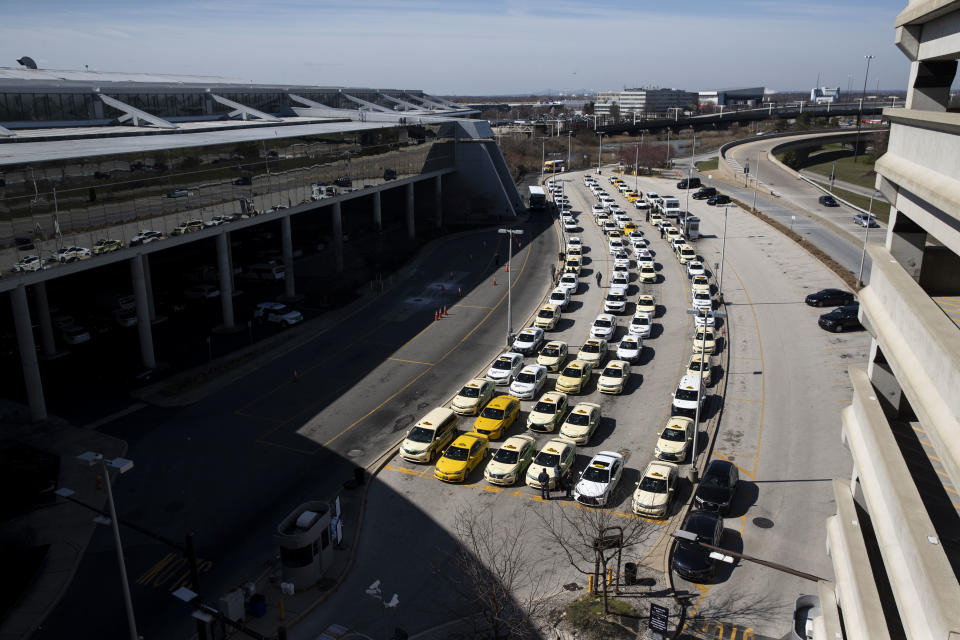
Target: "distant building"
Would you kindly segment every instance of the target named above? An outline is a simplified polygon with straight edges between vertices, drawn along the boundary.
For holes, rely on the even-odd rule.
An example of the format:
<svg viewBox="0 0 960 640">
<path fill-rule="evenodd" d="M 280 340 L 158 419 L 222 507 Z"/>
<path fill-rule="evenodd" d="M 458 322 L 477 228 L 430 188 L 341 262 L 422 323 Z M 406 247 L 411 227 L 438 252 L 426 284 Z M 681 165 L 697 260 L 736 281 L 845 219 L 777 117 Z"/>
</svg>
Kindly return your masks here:
<svg viewBox="0 0 960 640">
<path fill-rule="evenodd" d="M 699 103 L 700 107 L 709 106 L 755 106 L 763 102 L 764 91 L 764 87 L 754 87 L 750 88 L 745 88 L 710 90 L 700 91 L 698 95 Z"/>
<path fill-rule="evenodd" d="M 819 104 L 824 104 L 838 102 L 840 92 L 839 88 L 817 87 L 810 90 L 810 101 Z"/>
<path fill-rule="evenodd" d="M 634 88 L 616 92 L 602 92 L 598 93 L 595 109 L 596 115 L 609 115 L 611 106 L 615 103 L 619 105 L 621 115 L 664 113 L 673 108 L 680 108 L 685 109 L 693 107 L 697 104 L 697 93 L 675 89 L 646 89 Z"/>
</svg>

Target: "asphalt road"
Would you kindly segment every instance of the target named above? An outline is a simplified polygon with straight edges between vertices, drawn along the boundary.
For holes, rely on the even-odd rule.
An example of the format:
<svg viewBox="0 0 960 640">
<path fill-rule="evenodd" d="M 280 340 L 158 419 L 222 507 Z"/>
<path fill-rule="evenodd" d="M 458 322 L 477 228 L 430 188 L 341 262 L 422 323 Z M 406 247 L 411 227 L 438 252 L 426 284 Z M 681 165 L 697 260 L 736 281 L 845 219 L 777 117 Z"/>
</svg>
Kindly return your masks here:
<svg viewBox="0 0 960 640">
<path fill-rule="evenodd" d="M 502 236 L 491 228 L 449 239 L 421 259 L 414 276 L 341 325 L 202 401 L 181 410 L 147 408 L 109 423 L 101 430 L 129 441 L 128 455 L 137 466 L 116 483 L 115 494 L 120 516 L 178 542 L 190 531 L 197 535 L 198 553 L 206 569 L 202 577 L 206 594 L 220 594 L 255 577 L 276 555 L 271 536 L 276 523 L 303 500 L 333 496 L 355 468 L 375 458 L 424 408 L 444 401 L 448 380 L 454 378 L 464 362 L 491 359 L 505 339 L 505 273 L 494 265 L 497 254 L 505 261 L 507 250 Z M 95 533 L 70 589 L 35 637 L 60 639 L 79 627 L 96 637 L 121 637 L 125 630 L 112 536 L 102 528 Z M 124 546 L 140 632 L 146 637 L 170 637 L 188 632 L 192 625 L 185 609 L 169 593 L 183 576 L 159 569 L 171 549 L 143 535 L 124 531 Z M 523 302 L 540 295 L 550 274 L 545 266 L 557 249 L 557 236 L 544 218 L 532 218 L 525 228 L 524 247 L 514 258 L 514 293 L 521 314 L 529 313 Z M 413 362 L 400 351 L 406 343 L 427 345 L 433 359 Z M 449 316 L 434 323 L 434 309 L 447 303 Z"/>
</svg>

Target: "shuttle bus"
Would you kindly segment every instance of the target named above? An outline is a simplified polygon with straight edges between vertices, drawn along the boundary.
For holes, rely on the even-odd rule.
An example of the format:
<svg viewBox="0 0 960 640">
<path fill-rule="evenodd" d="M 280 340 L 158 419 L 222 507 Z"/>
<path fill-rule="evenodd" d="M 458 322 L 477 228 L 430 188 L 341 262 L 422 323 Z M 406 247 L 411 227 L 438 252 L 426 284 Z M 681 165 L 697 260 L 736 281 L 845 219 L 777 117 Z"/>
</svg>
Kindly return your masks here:
<svg viewBox="0 0 960 640">
<path fill-rule="evenodd" d="M 543 169 L 545 173 L 558 172 L 563 172 L 565 168 L 565 160 L 546 160 L 543 165 Z"/>
<path fill-rule="evenodd" d="M 534 210 L 540 210 L 545 208 L 546 204 L 546 195 L 544 189 L 539 186 L 529 186 L 529 209 Z"/>
</svg>

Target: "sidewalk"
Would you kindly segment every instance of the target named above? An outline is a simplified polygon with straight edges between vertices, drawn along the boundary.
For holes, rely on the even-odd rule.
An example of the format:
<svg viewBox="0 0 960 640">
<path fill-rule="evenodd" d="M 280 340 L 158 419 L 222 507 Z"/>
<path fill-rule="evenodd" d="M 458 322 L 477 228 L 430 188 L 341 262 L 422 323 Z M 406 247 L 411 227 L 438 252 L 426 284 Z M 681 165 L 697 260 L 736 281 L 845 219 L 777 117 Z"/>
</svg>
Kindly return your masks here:
<svg viewBox="0 0 960 640">
<path fill-rule="evenodd" d="M 23 556 L 34 550 L 45 549 L 38 572 L 30 575 L 6 574 L 5 583 L 25 588 L 0 621 L 0 640 L 27 639 L 57 604 L 69 585 L 97 525 L 92 521 L 96 514 L 90 510 L 74 505 L 67 506 L 57 498 L 45 507 L 36 507 L 28 512 L 0 523 L 0 534 L 4 554 Z M 128 448 L 125 442 L 97 432 L 76 427 L 56 418 L 37 424 L 31 423 L 26 412 L 15 405 L 0 404 L 5 445 L 9 442 L 22 444 L 59 457 L 59 475 L 55 484 L 76 491 L 74 499 L 99 509 L 105 509 L 106 497 L 105 490 L 98 488 L 100 471 L 76 460 L 76 456 L 86 451 L 98 452 L 109 458 L 122 457 Z M 30 469 L 13 469 L 22 474 Z"/>
</svg>

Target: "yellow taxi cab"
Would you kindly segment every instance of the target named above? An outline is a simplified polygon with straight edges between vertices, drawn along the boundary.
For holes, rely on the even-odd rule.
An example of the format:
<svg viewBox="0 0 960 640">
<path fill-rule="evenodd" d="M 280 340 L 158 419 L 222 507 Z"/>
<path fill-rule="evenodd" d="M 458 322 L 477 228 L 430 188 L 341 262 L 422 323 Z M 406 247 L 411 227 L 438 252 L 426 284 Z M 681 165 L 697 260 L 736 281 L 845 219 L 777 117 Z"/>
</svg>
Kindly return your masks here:
<svg viewBox="0 0 960 640">
<path fill-rule="evenodd" d="M 634 191 L 629 191 L 626 195 L 627 200 L 632 203 L 636 202 L 637 200 L 641 199 L 640 194 Z"/>
<path fill-rule="evenodd" d="M 672 226 L 668 226 L 664 231 L 664 234 L 667 241 L 672 243 L 673 239 L 680 237 L 681 233 L 678 229 Z"/>
<path fill-rule="evenodd" d="M 568 356 L 568 346 L 566 342 L 562 341 L 550 341 L 543 347 L 538 356 L 537 363 L 546 367 L 548 371 L 553 372 L 559 371 L 563 366 Z"/>
<path fill-rule="evenodd" d="M 635 312 L 649 314 L 650 317 L 654 317 L 656 310 L 655 296 L 648 294 L 642 294 L 637 299 Z"/>
<path fill-rule="evenodd" d="M 547 304 L 540 309 L 533 323 L 535 327 L 545 330 L 553 330 L 561 317 L 561 310 L 555 305 L 551 304 Z"/>
<path fill-rule="evenodd" d="M 701 366 L 703 370 L 702 374 L 703 384 L 706 386 L 710 386 L 712 382 L 712 367 L 709 356 L 705 356 L 702 354 L 693 354 L 690 359 L 687 366 L 686 374 L 698 377 L 701 376 Z"/>
<path fill-rule="evenodd" d="M 437 462 L 433 476 L 441 481 L 457 483 L 465 481 L 471 471 L 479 465 L 486 455 L 490 441 L 485 435 L 477 433 L 466 433 L 459 436 L 443 453 Z"/>
<path fill-rule="evenodd" d="M 632 511 L 638 515 L 662 518 L 668 515 L 670 506 L 675 490 L 678 474 L 678 465 L 673 463 L 657 461 L 656 460 L 649 463 L 643 473 L 632 498 Z"/>
<path fill-rule="evenodd" d="M 481 412 L 474 422 L 474 431 L 484 435 L 491 439 L 499 439 L 503 434 L 513 423 L 519 414 L 520 402 L 518 398 L 508 395 L 500 395 L 491 400 Z"/>
<path fill-rule="evenodd" d="M 710 283 L 708 278 L 704 275 L 694 275 L 691 281 L 691 285 L 692 293 L 696 293 L 698 291 L 710 291 Z"/>
<path fill-rule="evenodd" d="M 678 245 L 675 252 L 679 262 L 684 265 L 696 259 L 697 255 L 695 250 L 684 242 L 683 244 Z"/>
<path fill-rule="evenodd" d="M 632 222 L 629 222 L 624 225 L 623 230 L 624 235 L 628 235 L 632 232 L 637 230 L 637 226 Z"/>
<path fill-rule="evenodd" d="M 458 394 L 451 402 L 451 409 L 459 415 L 476 415 L 492 398 L 497 386 L 492 381 L 481 378 L 476 378 L 469 381 L 464 385 Z"/>
<path fill-rule="evenodd" d="M 614 394 L 619 394 L 623 392 L 630 375 L 630 364 L 622 360 L 613 360 L 608 363 L 601 373 L 598 383 L 598 389 L 601 393 Z"/>
<path fill-rule="evenodd" d="M 512 485 L 521 478 L 533 459 L 536 449 L 536 443 L 534 437 L 527 435 L 515 435 L 506 440 L 493 456 L 484 471 L 484 479 L 491 484 L 506 486 Z"/>
<path fill-rule="evenodd" d="M 447 408 L 440 407 L 432 410 L 410 429 L 401 445 L 399 453 L 402 458 L 413 462 L 428 463 L 433 460 L 434 456 L 450 443 L 458 433 L 459 419 L 455 413 Z"/>
<path fill-rule="evenodd" d="M 546 470 L 548 477 L 547 485 L 551 489 L 556 488 L 558 484 L 557 470 L 562 476 L 572 465 L 576 456 L 576 444 L 558 439 L 554 439 L 547 442 L 538 453 L 528 468 L 525 481 L 527 485 L 535 489 L 543 488 L 539 478 L 540 472 Z"/>
<path fill-rule="evenodd" d="M 655 212 L 650 214 L 650 225 L 656 226 L 663 220 L 662 216 L 659 212 Z"/>
<path fill-rule="evenodd" d="M 694 353 L 704 353 L 712 355 L 716 350 L 716 335 L 714 329 L 709 327 L 698 327 L 694 337 L 693 346 Z"/>
<path fill-rule="evenodd" d="M 654 267 L 649 265 L 645 265 L 640 268 L 639 273 L 639 281 L 643 283 L 657 283 L 657 273 Z"/>
<path fill-rule="evenodd" d="M 655 447 L 654 454 L 656 459 L 681 462 L 688 458 L 688 450 L 693 440 L 693 419 L 685 416 L 671 416 L 666 422 L 664 427 L 658 437 Z"/>
<path fill-rule="evenodd" d="M 579 256 L 568 256 L 564 266 L 564 272 L 572 272 L 579 275 L 581 268 L 581 260 Z"/>
<path fill-rule="evenodd" d="M 578 394 L 585 388 L 590 380 L 594 366 L 590 363 L 579 360 L 575 360 L 567 365 L 562 371 L 556 382 L 555 389 L 560 392 L 570 394 Z"/>
<path fill-rule="evenodd" d="M 568 398 L 566 394 L 555 391 L 543 394 L 528 414 L 526 429 L 537 432 L 551 432 L 563 421 L 568 405 Z"/>
</svg>

